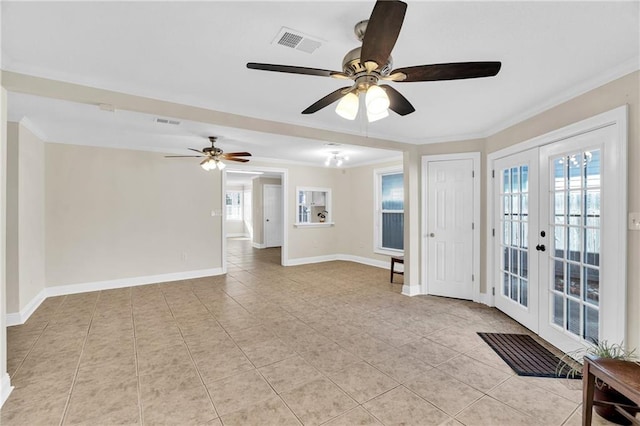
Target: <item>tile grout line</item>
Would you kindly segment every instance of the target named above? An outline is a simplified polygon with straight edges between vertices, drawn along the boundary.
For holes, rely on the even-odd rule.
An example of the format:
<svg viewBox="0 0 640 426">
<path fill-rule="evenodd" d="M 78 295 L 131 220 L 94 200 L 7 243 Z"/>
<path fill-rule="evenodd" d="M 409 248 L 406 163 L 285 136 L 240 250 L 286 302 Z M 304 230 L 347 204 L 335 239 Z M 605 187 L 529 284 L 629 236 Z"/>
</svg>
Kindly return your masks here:
<svg viewBox="0 0 640 426">
<path fill-rule="evenodd" d="M 74 373 L 72 381 L 67 398 L 60 423 L 58 424 L 61 426 L 63 425 L 66 419 L 68 412 L 70 404 L 72 394 L 76 383 L 80 365 L 82 360 L 82 356 L 86 345 L 93 321 L 93 320 L 98 303 L 103 291 L 100 291 L 97 296 L 94 304 L 91 316 L 89 323 L 82 346 L 80 350 L 80 354 L 78 360 Z"/>
<path fill-rule="evenodd" d="M 136 327 L 134 311 L 133 304 L 133 289 L 134 288 L 130 287 L 130 291 L 129 304 L 131 311 L 131 317 L 133 332 L 134 353 L 137 385 L 138 408 L 139 414 L 140 425 L 144 425 L 144 414 L 141 391 L 141 383 L 139 369 L 138 348 L 136 336 Z"/>
<path fill-rule="evenodd" d="M 160 291 L 166 304 L 179 331 L 183 342 L 187 350 L 189 357 L 201 383 L 207 395 L 217 417 L 216 418 L 220 419 L 220 415 L 207 386 L 206 385 L 198 367 L 194 359 L 188 344 L 185 339 L 183 332 L 174 314 L 173 310 L 167 300 L 165 292 L 164 293 L 161 288 Z M 193 291 L 191 285 L 189 285 L 189 291 L 191 291 L 199 302 L 202 303 L 197 295 Z M 208 312 L 208 308 L 205 305 L 205 307 Z"/>
<path fill-rule="evenodd" d="M 24 362 L 31 353 L 33 349 L 41 338 L 44 333 L 49 326 L 51 319 L 46 321 L 44 326 L 38 335 L 34 342 L 29 348 L 29 349 L 23 358 L 14 372 L 13 374 L 14 378 L 20 370 L 24 363 Z M 64 296 L 62 302 L 58 304 L 58 305 L 55 309 L 51 315 L 51 317 L 54 317 L 56 313 L 64 303 L 67 297 L 68 296 Z"/>
</svg>

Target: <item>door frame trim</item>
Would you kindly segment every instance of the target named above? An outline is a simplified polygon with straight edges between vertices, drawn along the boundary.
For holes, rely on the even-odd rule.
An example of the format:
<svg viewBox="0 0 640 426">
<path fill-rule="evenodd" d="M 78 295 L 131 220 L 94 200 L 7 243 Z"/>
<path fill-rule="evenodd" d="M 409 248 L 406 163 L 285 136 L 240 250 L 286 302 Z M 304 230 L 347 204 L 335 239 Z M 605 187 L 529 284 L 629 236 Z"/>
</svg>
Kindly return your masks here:
<svg viewBox="0 0 640 426">
<path fill-rule="evenodd" d="M 487 211 L 486 222 L 486 272 L 484 301 L 490 306 L 495 306 L 495 298 L 490 290 L 496 284 L 493 267 L 494 263 L 494 236 L 490 236 L 495 228 L 493 199 L 494 195 L 494 187 L 492 174 L 495 160 L 513 154 L 533 148 L 544 146 L 599 129 L 608 126 L 615 125 L 617 130 L 617 139 L 614 150 L 610 153 L 618 171 L 624 178 L 610 186 L 608 191 L 617 192 L 622 203 L 619 209 L 619 214 L 617 226 L 614 232 L 618 236 L 616 252 L 625 254 L 615 258 L 615 268 L 620 273 L 620 278 L 624 283 L 624 290 L 618 292 L 615 304 L 620 308 L 606 314 L 616 316 L 616 322 L 621 325 L 621 338 L 615 341 L 625 340 L 627 325 L 626 310 L 627 276 L 627 259 L 628 255 L 627 234 L 628 175 L 627 164 L 628 126 L 628 105 L 624 105 L 605 112 L 574 123 L 528 140 L 488 154 L 486 176 L 487 183 L 486 200 Z"/>
<path fill-rule="evenodd" d="M 420 240 L 421 252 L 421 262 L 420 273 L 421 281 L 420 290 L 421 294 L 428 294 L 427 270 L 428 252 L 427 234 L 428 216 L 428 172 L 427 168 L 429 162 L 459 160 L 472 160 L 474 173 L 473 182 L 473 221 L 474 225 L 473 234 L 473 264 L 472 268 L 474 279 L 472 282 L 472 297 L 474 302 L 481 302 L 480 295 L 481 274 L 480 271 L 480 252 L 481 208 L 480 201 L 482 197 L 481 192 L 481 152 L 465 152 L 461 153 L 436 155 L 423 155 L 421 160 L 422 188 L 422 206 L 421 223 L 422 235 Z"/>
</svg>

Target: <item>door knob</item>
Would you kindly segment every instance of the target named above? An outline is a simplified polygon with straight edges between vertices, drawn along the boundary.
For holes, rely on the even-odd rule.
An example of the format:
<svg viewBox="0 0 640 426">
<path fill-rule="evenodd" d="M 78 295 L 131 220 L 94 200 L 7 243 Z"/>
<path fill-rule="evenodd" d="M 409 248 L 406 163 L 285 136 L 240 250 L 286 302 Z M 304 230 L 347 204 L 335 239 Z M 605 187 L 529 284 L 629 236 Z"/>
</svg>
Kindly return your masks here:
<svg viewBox="0 0 640 426">
<path fill-rule="evenodd" d="M 266 222 L 269 222 L 269 219 L 266 219 Z"/>
<path fill-rule="evenodd" d="M 433 237 L 434 239 L 435 235 L 434 233 L 430 233 L 429 235 L 432 239 Z"/>
<path fill-rule="evenodd" d="M 536 250 L 538 251 L 542 251 L 543 253 L 546 249 L 546 248 L 544 244 L 540 245 L 536 245 Z"/>
</svg>

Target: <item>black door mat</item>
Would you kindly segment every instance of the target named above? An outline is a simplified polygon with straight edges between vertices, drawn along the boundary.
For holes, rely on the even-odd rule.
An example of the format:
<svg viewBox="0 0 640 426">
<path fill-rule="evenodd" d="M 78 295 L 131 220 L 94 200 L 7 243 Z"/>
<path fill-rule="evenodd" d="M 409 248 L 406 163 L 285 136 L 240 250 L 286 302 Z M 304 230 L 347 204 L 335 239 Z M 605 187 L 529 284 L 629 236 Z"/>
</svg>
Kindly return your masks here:
<svg viewBox="0 0 640 426">
<path fill-rule="evenodd" d="M 566 372 L 572 368 L 555 355 L 535 341 L 531 336 L 523 334 L 491 333 L 486 333 L 478 332 L 477 334 L 520 376 L 546 377 L 551 377 L 555 378 L 559 377 L 566 378 Z M 581 379 L 581 374 L 577 374 L 572 378 Z M 565 372 L 558 376 L 557 372 Z"/>
</svg>

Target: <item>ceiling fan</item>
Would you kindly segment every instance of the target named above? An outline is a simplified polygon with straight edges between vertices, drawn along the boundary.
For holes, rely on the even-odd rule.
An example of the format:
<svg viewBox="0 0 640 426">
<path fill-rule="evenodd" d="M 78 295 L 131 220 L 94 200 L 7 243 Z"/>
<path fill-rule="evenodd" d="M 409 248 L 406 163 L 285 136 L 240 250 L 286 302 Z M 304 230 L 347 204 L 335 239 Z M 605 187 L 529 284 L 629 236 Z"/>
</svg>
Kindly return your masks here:
<svg viewBox="0 0 640 426">
<path fill-rule="evenodd" d="M 223 170 L 226 166 L 221 160 L 230 161 L 242 162 L 244 163 L 250 160 L 241 157 L 251 156 L 251 153 L 247 152 L 240 152 L 224 153 L 222 149 L 215 147 L 215 143 L 218 137 L 212 136 L 207 137 L 211 143 L 211 147 L 206 147 L 201 150 L 190 148 L 187 149 L 203 155 L 177 155 L 165 156 L 165 158 L 182 158 L 205 157 L 205 158 L 200 164 L 202 168 L 208 171 L 216 169 Z"/>
<path fill-rule="evenodd" d="M 351 120 L 355 119 L 359 109 L 359 95 L 365 93 L 365 103 L 369 122 L 386 117 L 389 109 L 402 116 L 412 113 L 416 110 L 409 101 L 393 87 L 387 84 L 379 84 L 380 81 L 403 82 L 415 82 L 465 79 L 496 76 L 501 67 L 501 62 L 466 62 L 423 65 L 392 69 L 391 52 L 397 40 L 404 20 L 407 4 L 398 0 L 377 0 L 369 20 L 365 20 L 356 24 L 354 31 L 363 45 L 348 52 L 343 59 L 342 72 L 315 68 L 250 62 L 246 64 L 249 69 L 319 76 L 354 80 L 354 85 L 340 88 L 322 98 L 304 110 L 301 114 L 312 114 L 340 99 L 336 111 L 338 115 Z"/>
</svg>

